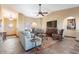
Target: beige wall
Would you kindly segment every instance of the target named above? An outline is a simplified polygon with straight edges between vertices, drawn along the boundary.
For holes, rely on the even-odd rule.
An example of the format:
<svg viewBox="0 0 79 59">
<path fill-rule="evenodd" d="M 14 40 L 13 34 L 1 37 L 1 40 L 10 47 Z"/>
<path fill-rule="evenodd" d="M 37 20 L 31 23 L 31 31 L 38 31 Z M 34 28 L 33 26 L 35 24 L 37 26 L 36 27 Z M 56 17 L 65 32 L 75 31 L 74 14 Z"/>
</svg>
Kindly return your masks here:
<svg viewBox="0 0 79 59">
<path fill-rule="evenodd" d="M 67 24 L 67 19 L 66 18 L 71 16 L 74 17 L 75 17 L 76 21 L 76 30 L 79 30 L 79 7 L 74 7 L 76 8 L 72 8 L 59 11 L 53 12 L 52 13 L 48 15 L 43 17 L 40 21 L 40 19 L 37 19 L 25 16 L 23 14 L 19 13 L 18 19 L 19 17 L 18 22 L 18 28 L 19 30 L 17 31 L 21 30 L 25 30 L 25 26 L 26 27 L 25 25 L 28 23 L 32 24 L 32 22 L 36 22 L 37 24 L 37 28 L 41 28 L 46 31 L 46 22 L 48 21 L 52 21 L 57 20 L 57 27 L 58 29 L 62 29 L 62 28 L 66 30 Z M 42 21 L 41 22 L 41 20 L 42 20 Z"/>
<path fill-rule="evenodd" d="M 41 20 L 40 19 L 28 17 L 23 15 L 24 14 L 19 13 L 18 18 L 18 24 L 17 28 L 18 26 L 18 31 L 25 30 L 26 26 L 26 24 L 32 24 L 34 22 L 38 25 L 35 27 L 40 28 L 41 28 Z"/>
<path fill-rule="evenodd" d="M 17 22 L 17 16 L 18 16 L 18 12 L 15 11 L 9 8 L 5 7 L 3 5 L 0 5 L 0 18 L 1 18 L 0 23 L 2 23 L 2 28 L 0 29 L 0 31 L 6 31 L 9 36 L 11 34 L 12 35 L 12 34 L 16 34 L 17 29 L 15 29 L 16 28 L 16 24 L 15 23 Z M 9 23 L 13 23 L 14 24 L 14 27 L 13 28 L 16 30 L 12 30 L 12 31 L 7 27 L 8 31 L 7 32 L 5 28 L 6 28 L 6 26 L 8 26 Z M 9 21 L 9 16 L 13 17 L 13 19 L 16 19 L 15 21 Z M 7 25 L 5 26 L 5 25 Z"/>
<path fill-rule="evenodd" d="M 0 31 L 2 31 L 2 21 L 1 16 L 2 18 L 1 14 L 2 16 L 1 9 L 1 5 L 0 8 L 0 24 L 1 28 L 0 26 Z"/>
<path fill-rule="evenodd" d="M 43 28 L 46 32 L 46 22 L 49 21 L 57 20 L 57 27 L 58 29 L 62 29 L 62 28 L 66 29 L 66 25 L 67 21 L 66 18 L 70 16 L 72 16 L 76 18 L 76 26 L 77 26 L 76 30 L 79 30 L 79 7 L 75 7 L 77 8 L 72 8 L 59 11 L 53 12 L 50 14 L 44 17 L 43 16 L 42 25 L 42 30 Z"/>
<path fill-rule="evenodd" d="M 4 18 L 8 18 L 9 14 L 10 16 L 14 16 L 16 19 L 16 27 L 15 25 L 16 29 L 15 31 L 17 32 L 18 35 L 18 31 L 22 30 L 26 30 L 25 29 L 26 26 L 24 26 L 28 23 L 32 24 L 32 22 L 38 23 L 37 24 L 37 28 L 41 28 L 42 27 L 41 24 L 41 20 L 37 18 L 28 17 L 24 15 L 13 10 L 7 7 L 1 5 L 0 8 L 0 14 L 2 17 L 2 26 L 3 24 L 2 30 L 5 31 L 4 24 L 5 26 L 4 22 L 7 23 L 4 21 Z M 8 24 L 6 24 L 6 25 L 7 25 Z M 10 34 L 11 34 L 11 33 L 10 32 Z"/>
<path fill-rule="evenodd" d="M 15 35 L 17 30 L 16 28 L 16 24 L 17 20 L 16 19 L 10 20 L 7 18 L 2 19 L 4 20 L 4 31 L 8 33 L 5 34 L 10 35 Z M 9 24 L 12 24 L 13 26 L 14 27 L 9 27 Z"/>
</svg>

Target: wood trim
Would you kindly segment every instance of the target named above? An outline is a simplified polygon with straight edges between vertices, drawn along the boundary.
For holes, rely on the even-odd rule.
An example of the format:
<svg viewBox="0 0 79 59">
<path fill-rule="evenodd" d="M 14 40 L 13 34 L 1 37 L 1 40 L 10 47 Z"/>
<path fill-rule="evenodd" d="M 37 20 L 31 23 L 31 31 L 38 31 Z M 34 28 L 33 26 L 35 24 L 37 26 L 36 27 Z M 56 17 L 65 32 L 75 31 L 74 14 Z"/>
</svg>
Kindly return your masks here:
<svg viewBox="0 0 79 59">
<path fill-rule="evenodd" d="M 12 34 L 10 35 L 5 35 L 8 36 L 18 36 L 16 34 Z"/>
</svg>

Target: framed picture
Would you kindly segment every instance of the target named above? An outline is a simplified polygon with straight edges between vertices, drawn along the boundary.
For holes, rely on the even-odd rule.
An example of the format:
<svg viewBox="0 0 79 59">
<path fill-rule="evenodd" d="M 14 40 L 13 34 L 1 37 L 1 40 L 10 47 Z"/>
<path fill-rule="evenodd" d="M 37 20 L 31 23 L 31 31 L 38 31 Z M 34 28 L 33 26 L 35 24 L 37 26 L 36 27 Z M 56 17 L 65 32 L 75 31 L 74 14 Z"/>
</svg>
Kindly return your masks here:
<svg viewBox="0 0 79 59">
<path fill-rule="evenodd" d="M 67 22 L 67 29 L 76 29 L 76 23 L 75 19 L 68 19 Z"/>
</svg>

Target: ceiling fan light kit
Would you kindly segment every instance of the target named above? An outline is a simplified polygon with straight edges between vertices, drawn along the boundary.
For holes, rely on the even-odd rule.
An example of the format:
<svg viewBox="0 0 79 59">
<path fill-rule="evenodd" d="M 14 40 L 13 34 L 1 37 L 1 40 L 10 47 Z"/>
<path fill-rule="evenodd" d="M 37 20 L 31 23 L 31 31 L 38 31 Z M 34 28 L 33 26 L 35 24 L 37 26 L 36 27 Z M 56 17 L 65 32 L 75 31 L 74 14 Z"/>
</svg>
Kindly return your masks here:
<svg viewBox="0 0 79 59">
<path fill-rule="evenodd" d="M 44 16 L 44 14 L 48 14 L 48 12 L 42 12 L 41 8 L 41 4 L 39 4 L 39 8 L 38 15 L 36 16 L 42 15 L 40 16 Z"/>
</svg>

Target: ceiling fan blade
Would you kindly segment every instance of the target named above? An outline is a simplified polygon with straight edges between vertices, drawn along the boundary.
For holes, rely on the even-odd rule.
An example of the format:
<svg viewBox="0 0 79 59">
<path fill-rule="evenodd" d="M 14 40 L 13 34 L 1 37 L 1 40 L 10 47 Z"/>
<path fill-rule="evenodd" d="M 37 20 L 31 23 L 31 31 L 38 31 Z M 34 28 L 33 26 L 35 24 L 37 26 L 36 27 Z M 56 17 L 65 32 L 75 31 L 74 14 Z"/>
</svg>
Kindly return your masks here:
<svg viewBox="0 0 79 59">
<path fill-rule="evenodd" d="M 41 12 L 44 14 L 48 14 L 48 12 Z"/>
<path fill-rule="evenodd" d="M 40 14 L 43 16 L 44 16 L 42 13 Z"/>
<path fill-rule="evenodd" d="M 42 12 L 41 9 L 41 4 L 39 4 L 39 11 L 37 15 L 37 16 L 42 15 L 40 16 L 44 16 L 44 14 L 48 14 L 48 12 Z"/>
</svg>

